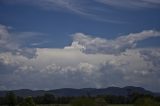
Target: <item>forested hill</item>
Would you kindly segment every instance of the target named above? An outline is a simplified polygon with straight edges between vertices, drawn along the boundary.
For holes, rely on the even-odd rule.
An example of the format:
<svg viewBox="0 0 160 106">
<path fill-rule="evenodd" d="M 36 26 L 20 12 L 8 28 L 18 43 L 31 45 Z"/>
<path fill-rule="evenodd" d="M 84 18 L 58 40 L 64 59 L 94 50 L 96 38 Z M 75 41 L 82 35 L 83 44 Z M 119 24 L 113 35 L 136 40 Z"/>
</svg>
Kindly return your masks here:
<svg viewBox="0 0 160 106">
<path fill-rule="evenodd" d="M 93 88 L 85 88 L 81 89 L 65 88 L 59 89 L 44 91 L 46 90 L 31 90 L 27 89 L 13 90 L 14 93 L 18 96 L 24 97 L 29 96 L 33 96 L 33 97 L 37 96 L 41 96 L 45 94 L 45 93 L 49 93 L 54 95 L 57 96 L 84 96 L 91 95 L 89 96 L 105 95 L 110 95 L 121 96 L 125 96 L 129 95 L 133 93 L 148 94 L 154 96 L 160 96 L 160 93 L 154 93 L 143 88 L 139 87 L 128 86 L 126 87 L 121 88 L 117 87 L 111 87 L 99 89 Z M 1 97 L 5 96 L 6 92 L 9 92 L 7 91 L 0 91 L 0 97 Z"/>
</svg>

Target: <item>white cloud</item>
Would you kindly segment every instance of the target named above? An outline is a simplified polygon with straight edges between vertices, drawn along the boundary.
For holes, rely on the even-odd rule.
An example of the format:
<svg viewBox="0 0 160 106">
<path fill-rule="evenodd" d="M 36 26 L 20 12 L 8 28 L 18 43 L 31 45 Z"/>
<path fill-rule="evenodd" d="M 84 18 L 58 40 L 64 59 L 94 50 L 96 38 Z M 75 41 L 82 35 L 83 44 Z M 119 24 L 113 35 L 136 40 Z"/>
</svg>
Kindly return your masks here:
<svg viewBox="0 0 160 106">
<path fill-rule="evenodd" d="M 73 35 L 74 37 L 74 41 L 76 42 L 83 47 L 82 49 L 85 53 L 89 53 L 93 54 L 97 53 L 110 54 L 119 54 L 126 51 L 128 49 L 132 49 L 136 47 L 136 43 L 139 41 L 141 41 L 145 39 L 147 39 L 151 37 L 160 37 L 160 33 L 159 31 L 149 30 L 145 30 L 147 31 L 143 31 L 139 33 L 132 33 L 126 36 L 121 36 L 115 39 L 110 40 L 96 37 L 95 38 L 88 35 L 86 35 L 82 33 L 77 33 Z"/>
<path fill-rule="evenodd" d="M 146 49 L 138 49 L 128 50 L 122 54 L 117 56 L 118 55 L 104 54 L 85 54 L 80 51 L 76 50 L 72 50 L 70 51 L 62 49 L 56 50 L 58 49 L 38 49 L 37 52 L 38 56 L 32 59 L 28 59 L 22 56 L 16 56 L 9 53 L 1 54 L 0 55 L 6 61 L 5 67 L 12 67 L 12 73 L 10 72 L 0 75 L 7 78 L 1 77 L 2 85 L 6 85 L 8 89 L 11 88 L 15 89 L 22 88 L 28 88 L 33 89 L 31 88 L 37 87 L 40 89 L 45 89 L 44 86 L 51 89 L 55 88 L 68 87 L 80 88 L 87 87 L 105 87 L 113 85 L 118 86 L 122 86 L 131 85 L 147 87 L 147 88 L 157 90 L 160 88 L 158 85 L 160 72 L 158 70 L 160 66 L 154 65 L 154 62 L 158 60 L 160 54 L 159 49 L 150 49 L 144 48 Z M 152 52 L 157 54 L 154 59 L 150 58 L 150 60 L 146 62 L 146 55 L 141 52 L 150 51 L 149 54 Z M 155 86 L 155 88 L 151 88 L 151 86 Z M 77 56 L 73 57 L 75 56 L 71 54 L 75 54 Z M 6 81 L 10 82 L 6 84 Z M 152 82 L 156 82 L 156 84 Z M 16 84 L 13 83 L 16 82 Z"/>
<path fill-rule="evenodd" d="M 18 46 L 20 46 L 13 41 L 12 40 L 10 36 L 10 33 L 8 31 L 10 28 L 6 26 L 2 25 L 0 25 L 0 45 L 1 49 L 4 48 L 2 49 L 9 50 L 13 50 L 18 49 Z"/>
<path fill-rule="evenodd" d="M 15 37 L 15 33 L 12 33 L 10 30 L 11 30 L 11 28 L 4 25 L 0 25 L 0 52 L 10 52 L 16 55 L 23 55 L 29 58 L 31 58 L 35 56 L 36 49 L 32 48 L 22 47 L 20 43 L 19 44 L 16 38 L 13 37 Z M 21 35 L 21 36 L 29 34 L 27 35 L 35 35 L 38 33 L 32 33 L 30 32 L 26 33 L 28 32 L 22 33 L 22 32 L 18 34 L 22 34 Z M 19 33 L 16 33 L 17 34 Z"/>
<path fill-rule="evenodd" d="M 115 39 L 109 40 L 101 38 L 94 38 L 90 36 L 80 33 L 73 35 L 73 41 L 72 45 L 59 49 L 51 48 L 36 48 L 36 53 L 37 57 L 28 59 L 23 55 L 15 55 L 10 51 L 0 52 L 0 70 L 4 70 L 0 75 L 1 89 L 18 89 L 22 88 L 39 89 L 44 89 L 49 88 L 49 89 L 69 87 L 77 88 L 90 87 L 106 87 L 114 85 L 117 86 L 123 86 L 132 85 L 145 87 L 152 90 L 158 91 L 160 83 L 159 75 L 160 75 L 159 69 L 160 69 L 159 61 L 160 55 L 160 48 L 135 48 L 134 44 L 138 41 L 152 37 L 156 37 L 159 36 L 159 32 L 150 30 L 151 31 L 142 31 L 142 32 L 119 37 Z M 89 46 L 90 53 L 86 52 L 87 51 Z M 120 47 L 115 47 L 118 45 Z M 124 48 L 123 50 L 120 48 Z M 90 48 L 93 47 L 93 49 Z"/>
<path fill-rule="evenodd" d="M 73 50 L 77 49 L 80 50 L 85 49 L 85 47 L 79 44 L 77 43 L 79 42 L 74 41 L 76 42 L 72 42 L 71 46 L 68 46 L 64 47 L 64 49 L 69 50 Z"/>
</svg>

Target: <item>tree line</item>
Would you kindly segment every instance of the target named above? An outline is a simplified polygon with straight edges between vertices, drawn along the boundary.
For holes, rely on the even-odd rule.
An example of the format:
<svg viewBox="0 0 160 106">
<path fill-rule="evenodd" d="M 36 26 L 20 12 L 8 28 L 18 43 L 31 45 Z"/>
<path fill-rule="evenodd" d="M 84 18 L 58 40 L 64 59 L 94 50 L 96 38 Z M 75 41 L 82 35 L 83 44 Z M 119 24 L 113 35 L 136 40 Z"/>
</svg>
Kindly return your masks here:
<svg viewBox="0 0 160 106">
<path fill-rule="evenodd" d="M 134 106 L 160 106 L 159 101 L 160 103 L 160 96 L 155 97 L 151 95 L 146 95 L 137 93 L 133 93 L 127 96 L 122 96 L 106 95 L 90 96 L 88 93 L 87 96 L 73 97 L 60 97 L 52 95 L 47 93 L 42 96 L 30 97 L 22 97 L 16 96 L 14 92 L 7 92 L 5 97 L 0 97 L 0 105 L 14 106 L 18 105 L 19 106 L 36 106 L 36 104 L 71 104 L 71 106 L 86 106 L 90 105 L 95 106 L 107 106 L 107 104 L 134 104 Z M 144 105 L 141 104 L 143 103 Z"/>
</svg>

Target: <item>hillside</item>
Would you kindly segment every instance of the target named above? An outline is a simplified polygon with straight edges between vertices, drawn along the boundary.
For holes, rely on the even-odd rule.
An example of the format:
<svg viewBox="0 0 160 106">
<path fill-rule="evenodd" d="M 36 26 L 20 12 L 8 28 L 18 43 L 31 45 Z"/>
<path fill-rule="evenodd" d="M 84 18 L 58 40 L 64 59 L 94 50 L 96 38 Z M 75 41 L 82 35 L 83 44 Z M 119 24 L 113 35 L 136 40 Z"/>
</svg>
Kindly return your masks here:
<svg viewBox="0 0 160 106">
<path fill-rule="evenodd" d="M 130 94 L 135 92 L 138 93 L 145 94 L 149 94 L 155 96 L 156 96 L 160 95 L 159 93 L 154 93 L 143 88 L 139 87 L 128 86 L 126 87 L 121 88 L 117 87 L 111 87 L 99 89 L 93 88 L 84 88 L 80 89 L 66 88 L 51 90 L 46 91 L 44 90 L 31 90 L 27 89 L 13 90 L 14 93 L 18 96 L 26 97 L 27 96 L 41 96 L 45 94 L 45 93 L 49 93 L 54 95 L 57 96 L 83 96 L 88 95 L 92 96 L 101 95 L 111 95 L 122 96 L 126 96 Z M 5 96 L 6 92 L 9 92 L 7 91 L 0 91 L 0 97 Z"/>
</svg>

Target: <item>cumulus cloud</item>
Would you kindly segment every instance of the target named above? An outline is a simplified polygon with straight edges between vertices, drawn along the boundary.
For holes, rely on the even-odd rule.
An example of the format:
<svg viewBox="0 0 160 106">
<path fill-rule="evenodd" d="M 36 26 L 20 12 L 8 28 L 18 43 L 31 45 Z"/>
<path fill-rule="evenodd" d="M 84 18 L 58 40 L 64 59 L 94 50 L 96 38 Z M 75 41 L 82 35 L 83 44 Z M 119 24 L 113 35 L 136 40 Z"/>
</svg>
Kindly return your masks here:
<svg viewBox="0 0 160 106">
<path fill-rule="evenodd" d="M 83 52 L 76 50 L 71 50 L 71 51 L 60 49 L 59 50 L 55 49 L 38 49 L 37 52 L 38 56 L 36 58 L 30 59 L 20 56 L 15 56 L 9 53 L 1 54 L 1 59 L 3 56 L 3 61 L 1 61 L 5 63 L 2 70 L 6 71 L 6 67 L 12 67 L 12 71 L 8 71 L 5 73 L 1 74 L 1 84 L 7 88 L 16 89 L 24 88 L 37 89 L 48 89 L 68 87 L 78 88 L 89 87 L 96 87 L 98 88 L 112 86 L 123 86 L 132 85 L 145 87 L 152 90 L 158 90 L 160 87 L 157 85 L 160 83 L 159 74 L 160 76 L 159 69 L 159 65 L 155 65 L 155 59 L 158 59 L 160 54 L 159 49 L 150 49 L 144 48 L 146 49 L 140 49 L 128 50 L 122 54 L 117 56 L 118 55 L 102 54 L 84 54 Z M 141 52 L 150 51 L 149 54 L 156 53 L 154 60 L 147 55 L 147 59 L 152 59 L 146 62 L 146 54 Z M 77 56 L 73 57 L 75 56 L 71 54 L 75 54 Z"/>
<path fill-rule="evenodd" d="M 92 87 L 101 88 L 111 86 L 124 86 L 131 85 L 144 87 L 151 90 L 158 91 L 160 88 L 160 79 L 159 77 L 160 73 L 159 71 L 160 67 L 159 63 L 160 53 L 160 48 L 136 48 L 135 44 L 144 39 L 152 37 L 158 37 L 160 32 L 151 30 L 149 31 L 142 31 L 142 32 L 119 37 L 115 39 L 109 40 L 101 38 L 92 37 L 81 33 L 77 33 L 73 35 L 73 43 L 69 46 L 62 48 L 57 49 L 55 48 L 36 48 L 37 57 L 28 59 L 23 55 L 15 55 L 10 51 L 0 52 L 0 70 L 2 70 L 0 76 L 0 89 L 19 89 L 23 88 L 36 89 L 51 89 L 68 87 L 77 88 Z"/>
<path fill-rule="evenodd" d="M 23 55 L 29 58 L 31 58 L 35 56 L 36 50 L 37 49 L 32 48 L 22 47 L 21 44 L 17 43 L 16 39 L 14 37 L 15 33 L 13 33 L 10 31 L 11 29 L 12 28 L 4 25 L 0 25 L 0 52 L 10 52 L 16 55 Z M 21 35 L 25 34 L 26 36 L 26 31 L 25 33 L 21 33 Z M 30 35 L 29 33 L 28 35 Z"/>
<path fill-rule="evenodd" d="M 136 47 L 136 43 L 145 39 L 152 37 L 158 37 L 160 36 L 160 32 L 159 31 L 149 30 L 145 30 L 147 31 L 143 31 L 139 33 L 132 33 L 126 36 L 121 36 L 115 39 L 110 40 L 96 37 L 95 38 L 88 35 L 86 35 L 82 33 L 77 33 L 73 35 L 74 39 L 75 43 L 76 42 L 84 48 L 80 48 L 86 53 L 91 53 L 95 54 L 95 53 L 112 54 L 120 54 L 122 52 L 126 51 L 128 49 L 132 49 Z"/>
<path fill-rule="evenodd" d="M 15 41 L 14 43 L 10 37 L 10 35 L 8 31 L 9 27 L 2 25 L 0 25 L 0 44 L 1 50 L 3 48 L 5 50 L 13 50 L 18 49 L 18 44 L 15 43 Z"/>
</svg>

